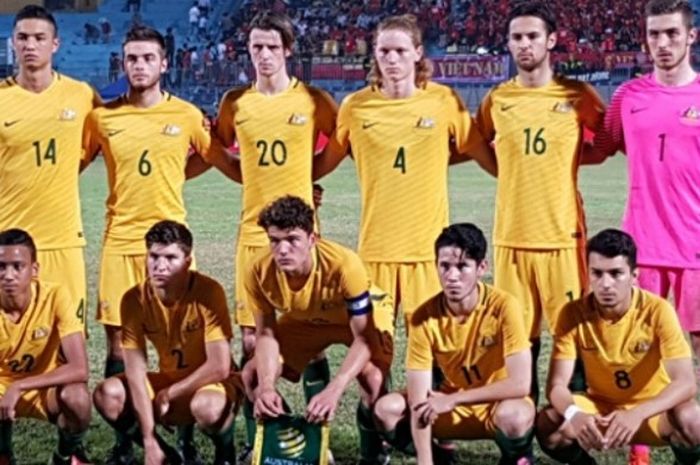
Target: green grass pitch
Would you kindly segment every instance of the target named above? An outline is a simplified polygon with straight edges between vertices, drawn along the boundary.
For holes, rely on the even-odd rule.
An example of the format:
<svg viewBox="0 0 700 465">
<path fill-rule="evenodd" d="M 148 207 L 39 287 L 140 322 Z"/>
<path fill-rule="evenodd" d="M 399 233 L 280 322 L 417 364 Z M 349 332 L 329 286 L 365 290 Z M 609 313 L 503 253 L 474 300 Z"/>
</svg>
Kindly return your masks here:
<svg viewBox="0 0 700 465">
<path fill-rule="evenodd" d="M 240 204 L 240 188 L 212 170 L 186 184 L 186 200 L 189 213 L 188 221 L 195 235 L 195 252 L 200 270 L 219 279 L 225 287 L 230 303 L 233 298 L 233 272 L 234 248 Z M 107 188 L 104 165 L 99 158 L 81 177 L 81 192 L 84 228 L 88 243 L 86 250 L 90 320 L 89 358 L 91 365 L 91 389 L 101 379 L 105 352 L 103 329 L 94 321 L 100 250 L 105 211 L 104 204 Z M 624 157 L 618 156 L 599 166 L 581 168 L 580 186 L 584 199 L 589 231 L 595 232 L 605 227 L 618 227 L 623 209 L 627 183 Z M 346 160 L 337 170 L 321 181 L 325 188 L 324 201 L 320 211 L 323 236 L 350 247 L 355 248 L 359 222 L 360 204 L 354 164 Z M 474 162 L 451 167 L 450 173 L 451 221 L 469 221 L 478 224 L 490 239 L 493 221 L 495 181 L 479 169 Z M 50 426 L 27 420 L 15 425 L 14 446 L 19 464 L 46 464 L 55 445 L 55 430 Z M 355 425 L 356 390 L 354 385 L 344 397 L 332 429 L 331 444 L 337 464 L 353 464 L 357 454 L 357 440 Z M 94 411 L 93 421 L 87 437 L 87 445 L 96 463 L 102 463 L 112 443 L 112 432 Z M 459 445 L 460 463 L 495 463 L 498 459 L 497 448 L 489 441 L 476 441 Z M 392 375 L 394 387 L 404 386 L 403 364 L 405 345 L 405 337 L 402 328 L 398 330 L 395 359 Z M 285 383 L 282 389 L 297 411 L 302 411 L 301 387 Z M 545 337 L 545 345 L 539 362 L 541 384 L 546 376 L 550 346 L 549 340 Z M 620 451 L 601 458 L 600 464 L 625 464 L 624 453 Z M 333 348 L 329 353 L 333 370 L 337 369 L 344 348 Z M 673 460 L 668 452 L 660 451 L 654 454 L 655 463 L 669 463 Z M 211 451 L 207 440 L 198 434 L 198 441 L 204 454 L 209 458 Z M 415 463 L 412 459 L 395 455 L 391 463 Z M 242 442 L 243 423 L 238 418 L 237 423 L 238 445 Z M 547 459 L 537 450 L 538 463 L 553 463 Z M 233 349 L 237 360 L 241 352 L 235 341 Z"/>
</svg>

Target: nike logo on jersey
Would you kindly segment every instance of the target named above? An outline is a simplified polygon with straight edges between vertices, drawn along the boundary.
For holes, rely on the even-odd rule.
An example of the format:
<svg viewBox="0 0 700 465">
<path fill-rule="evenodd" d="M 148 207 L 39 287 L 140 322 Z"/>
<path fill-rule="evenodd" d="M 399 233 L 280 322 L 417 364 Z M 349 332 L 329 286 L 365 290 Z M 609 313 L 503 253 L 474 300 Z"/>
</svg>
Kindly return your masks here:
<svg viewBox="0 0 700 465">
<path fill-rule="evenodd" d="M 362 127 L 362 129 L 367 129 L 372 127 L 380 123 L 376 122 L 363 122 Z"/>
<path fill-rule="evenodd" d="M 501 111 L 503 111 L 504 112 L 509 110 L 516 106 L 516 104 L 512 104 L 508 105 L 502 104 L 501 107 Z"/>
<path fill-rule="evenodd" d="M 10 127 L 22 120 L 17 119 L 19 120 L 8 121 L 4 122 L 4 127 Z"/>
<path fill-rule="evenodd" d="M 118 129 L 116 130 L 111 130 L 107 132 L 108 137 L 111 137 L 116 135 L 120 133 L 125 131 L 125 129 Z"/>
<path fill-rule="evenodd" d="M 247 119 L 237 120 L 235 122 L 236 125 L 241 125 L 248 121 L 249 119 L 248 117 Z"/>
<path fill-rule="evenodd" d="M 648 109 L 648 107 L 641 107 L 639 108 L 632 108 L 630 112 L 632 114 L 638 113 L 639 112 L 644 111 Z"/>
</svg>

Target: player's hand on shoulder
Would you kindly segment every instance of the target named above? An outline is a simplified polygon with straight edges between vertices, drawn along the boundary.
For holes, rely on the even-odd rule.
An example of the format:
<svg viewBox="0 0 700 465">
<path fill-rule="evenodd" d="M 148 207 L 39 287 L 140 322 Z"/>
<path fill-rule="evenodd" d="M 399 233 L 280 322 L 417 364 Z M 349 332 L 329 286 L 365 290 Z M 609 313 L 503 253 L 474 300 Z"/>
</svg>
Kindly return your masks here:
<svg viewBox="0 0 700 465">
<path fill-rule="evenodd" d="M 634 435 L 639 429 L 644 418 L 640 416 L 634 408 L 629 410 L 616 410 L 605 416 L 598 419 L 598 423 L 604 428 L 606 428 L 606 433 L 604 437 L 605 449 L 614 449 L 628 445 L 631 441 Z"/>
<path fill-rule="evenodd" d="M 282 398 L 278 392 L 274 389 L 258 389 L 254 405 L 254 416 L 257 418 L 275 418 L 285 413 L 284 410 Z"/>
<path fill-rule="evenodd" d="M 343 392 L 331 383 L 322 391 L 311 399 L 307 408 L 305 417 L 308 422 L 314 423 L 331 422 L 333 419 Z"/>
<path fill-rule="evenodd" d="M 583 412 L 579 412 L 569 421 L 570 433 L 573 439 L 577 441 L 581 447 L 587 450 L 593 449 L 600 450 L 604 449 L 604 438 L 599 423 L 600 417 Z"/>
</svg>

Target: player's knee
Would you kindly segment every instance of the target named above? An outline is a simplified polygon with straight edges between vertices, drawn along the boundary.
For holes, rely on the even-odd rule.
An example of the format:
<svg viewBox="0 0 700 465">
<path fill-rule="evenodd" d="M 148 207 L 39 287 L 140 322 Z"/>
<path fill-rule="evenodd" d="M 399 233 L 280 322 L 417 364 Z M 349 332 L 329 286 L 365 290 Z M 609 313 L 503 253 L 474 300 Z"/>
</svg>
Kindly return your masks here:
<svg viewBox="0 0 700 465">
<path fill-rule="evenodd" d="M 385 431 L 389 431 L 393 430 L 401 419 L 405 416 L 407 405 L 406 400 L 403 395 L 396 393 L 391 393 L 382 397 L 375 403 L 374 412 L 375 421 L 380 430 Z"/>
<path fill-rule="evenodd" d="M 123 410 L 126 400 L 126 391 L 122 382 L 116 378 L 111 378 L 104 381 L 98 385 L 93 394 L 93 401 L 96 408 L 100 414 L 109 420 L 115 420 Z"/>
<path fill-rule="evenodd" d="M 74 416 L 81 417 L 89 416 L 92 404 L 91 404 L 89 392 L 85 383 L 74 383 L 62 387 L 59 394 L 59 399 L 62 410 L 67 411 L 74 415 Z"/>
<path fill-rule="evenodd" d="M 201 391 L 195 394 L 190 402 L 190 410 L 198 426 L 203 429 L 209 429 L 217 424 L 221 422 L 227 404 L 225 394 L 211 391 Z"/>
<path fill-rule="evenodd" d="M 497 427 L 507 436 L 513 438 L 522 436 L 532 429 L 534 424 L 535 414 L 534 406 L 529 402 L 525 400 L 514 400 L 501 403 L 496 409 L 494 416 L 494 421 Z"/>
<path fill-rule="evenodd" d="M 676 422 L 686 440 L 690 441 L 695 446 L 700 445 L 700 406 L 694 401 L 687 402 L 680 407 L 675 409 L 674 414 Z"/>
</svg>

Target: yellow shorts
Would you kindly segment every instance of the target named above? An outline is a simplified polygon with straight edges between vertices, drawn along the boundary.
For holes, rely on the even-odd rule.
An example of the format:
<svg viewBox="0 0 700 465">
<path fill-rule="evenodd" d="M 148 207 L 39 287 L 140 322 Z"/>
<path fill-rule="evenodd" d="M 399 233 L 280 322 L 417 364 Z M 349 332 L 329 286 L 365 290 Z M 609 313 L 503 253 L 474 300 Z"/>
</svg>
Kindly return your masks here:
<svg viewBox="0 0 700 465">
<path fill-rule="evenodd" d="M 630 443 L 635 444 L 645 444 L 651 446 L 664 446 L 669 444 L 661 437 L 659 426 L 662 413 L 649 418 L 642 422 L 640 427 Z M 600 401 L 594 400 L 587 396 L 579 394 L 574 394 L 574 403 L 586 413 L 594 415 L 597 414 L 606 415 L 615 410 L 626 410 L 635 406 L 634 404 L 620 405 L 615 405 Z"/>
<path fill-rule="evenodd" d="M 43 280 L 54 282 L 63 285 L 68 290 L 71 297 L 72 307 L 84 323 L 86 323 L 86 276 L 84 255 L 84 251 L 82 247 L 75 247 L 63 249 L 45 250 L 37 252 L 37 260 L 39 264 L 39 277 Z"/>
<path fill-rule="evenodd" d="M 408 318 L 417 307 L 441 291 L 441 287 L 435 263 L 431 261 L 423 262 L 396 263 L 382 262 L 367 262 L 366 264 L 372 283 L 378 287 L 387 291 L 394 299 L 396 306 L 400 303 L 403 311 L 404 317 Z"/>
<path fill-rule="evenodd" d="M 15 414 L 17 418 L 32 418 L 44 421 L 51 421 L 51 416 L 49 413 L 49 396 L 55 396 L 56 387 L 47 388 L 24 391 L 21 395 L 15 407 Z M 4 384 L 8 381 L 0 382 L 0 398 L 3 396 L 9 384 Z"/>
<path fill-rule="evenodd" d="M 252 311 L 246 307 L 244 299 L 245 293 L 243 282 L 243 272 L 249 265 L 254 256 L 255 256 L 267 247 L 248 246 L 243 245 L 239 242 L 236 249 L 235 266 L 235 278 L 234 282 L 235 290 L 235 321 L 239 326 L 250 327 L 255 327 L 254 317 Z"/>
<path fill-rule="evenodd" d="M 491 403 L 469 405 L 459 405 L 452 411 L 439 415 L 432 427 L 433 434 L 436 438 L 445 439 L 490 439 L 494 437 L 497 428 L 494 420 L 494 416 L 499 403 L 493 402 Z M 532 400 L 529 397 L 523 398 L 532 404 Z"/>
<path fill-rule="evenodd" d="M 550 328 L 555 324 L 558 313 L 565 304 L 580 297 L 588 287 L 586 270 L 585 249 L 579 248 L 548 250 L 533 250 L 504 247 L 495 247 L 494 254 L 495 267 L 494 274 L 494 286 L 512 294 L 523 305 L 526 328 L 532 339 L 539 338 L 543 313 Z"/>
<path fill-rule="evenodd" d="M 334 344 L 343 344 L 349 347 L 353 340 L 353 336 L 349 325 L 332 325 L 294 319 L 284 315 L 277 320 L 277 337 L 280 349 L 280 355 L 285 365 L 298 373 L 302 373 L 308 362 L 325 349 Z M 372 312 L 376 332 L 370 342 L 371 361 L 380 368 L 389 372 L 393 358 L 393 339 L 394 329 L 393 300 L 387 295 L 381 302 L 373 300 L 374 307 Z M 381 295 L 385 293 L 373 288 L 372 296 Z"/>
<path fill-rule="evenodd" d="M 146 262 L 146 255 L 115 255 L 107 254 L 103 251 L 102 255 L 99 281 L 97 321 L 104 325 L 115 326 L 121 326 L 120 306 L 123 295 L 132 287 L 145 280 L 147 275 Z"/>
<path fill-rule="evenodd" d="M 191 396 L 172 401 L 165 419 L 168 424 L 181 425 L 190 424 L 194 421 L 191 413 L 190 404 L 195 394 L 204 391 L 211 391 L 225 395 L 228 402 L 237 410 L 239 405 L 243 398 L 243 389 L 239 374 L 236 373 L 222 382 L 209 384 L 201 387 Z M 149 372 L 147 375 L 147 389 L 150 399 L 153 400 L 158 392 L 183 379 L 183 375 L 179 373 L 155 372 Z M 117 376 L 126 384 L 126 378 L 124 372 Z"/>
</svg>

